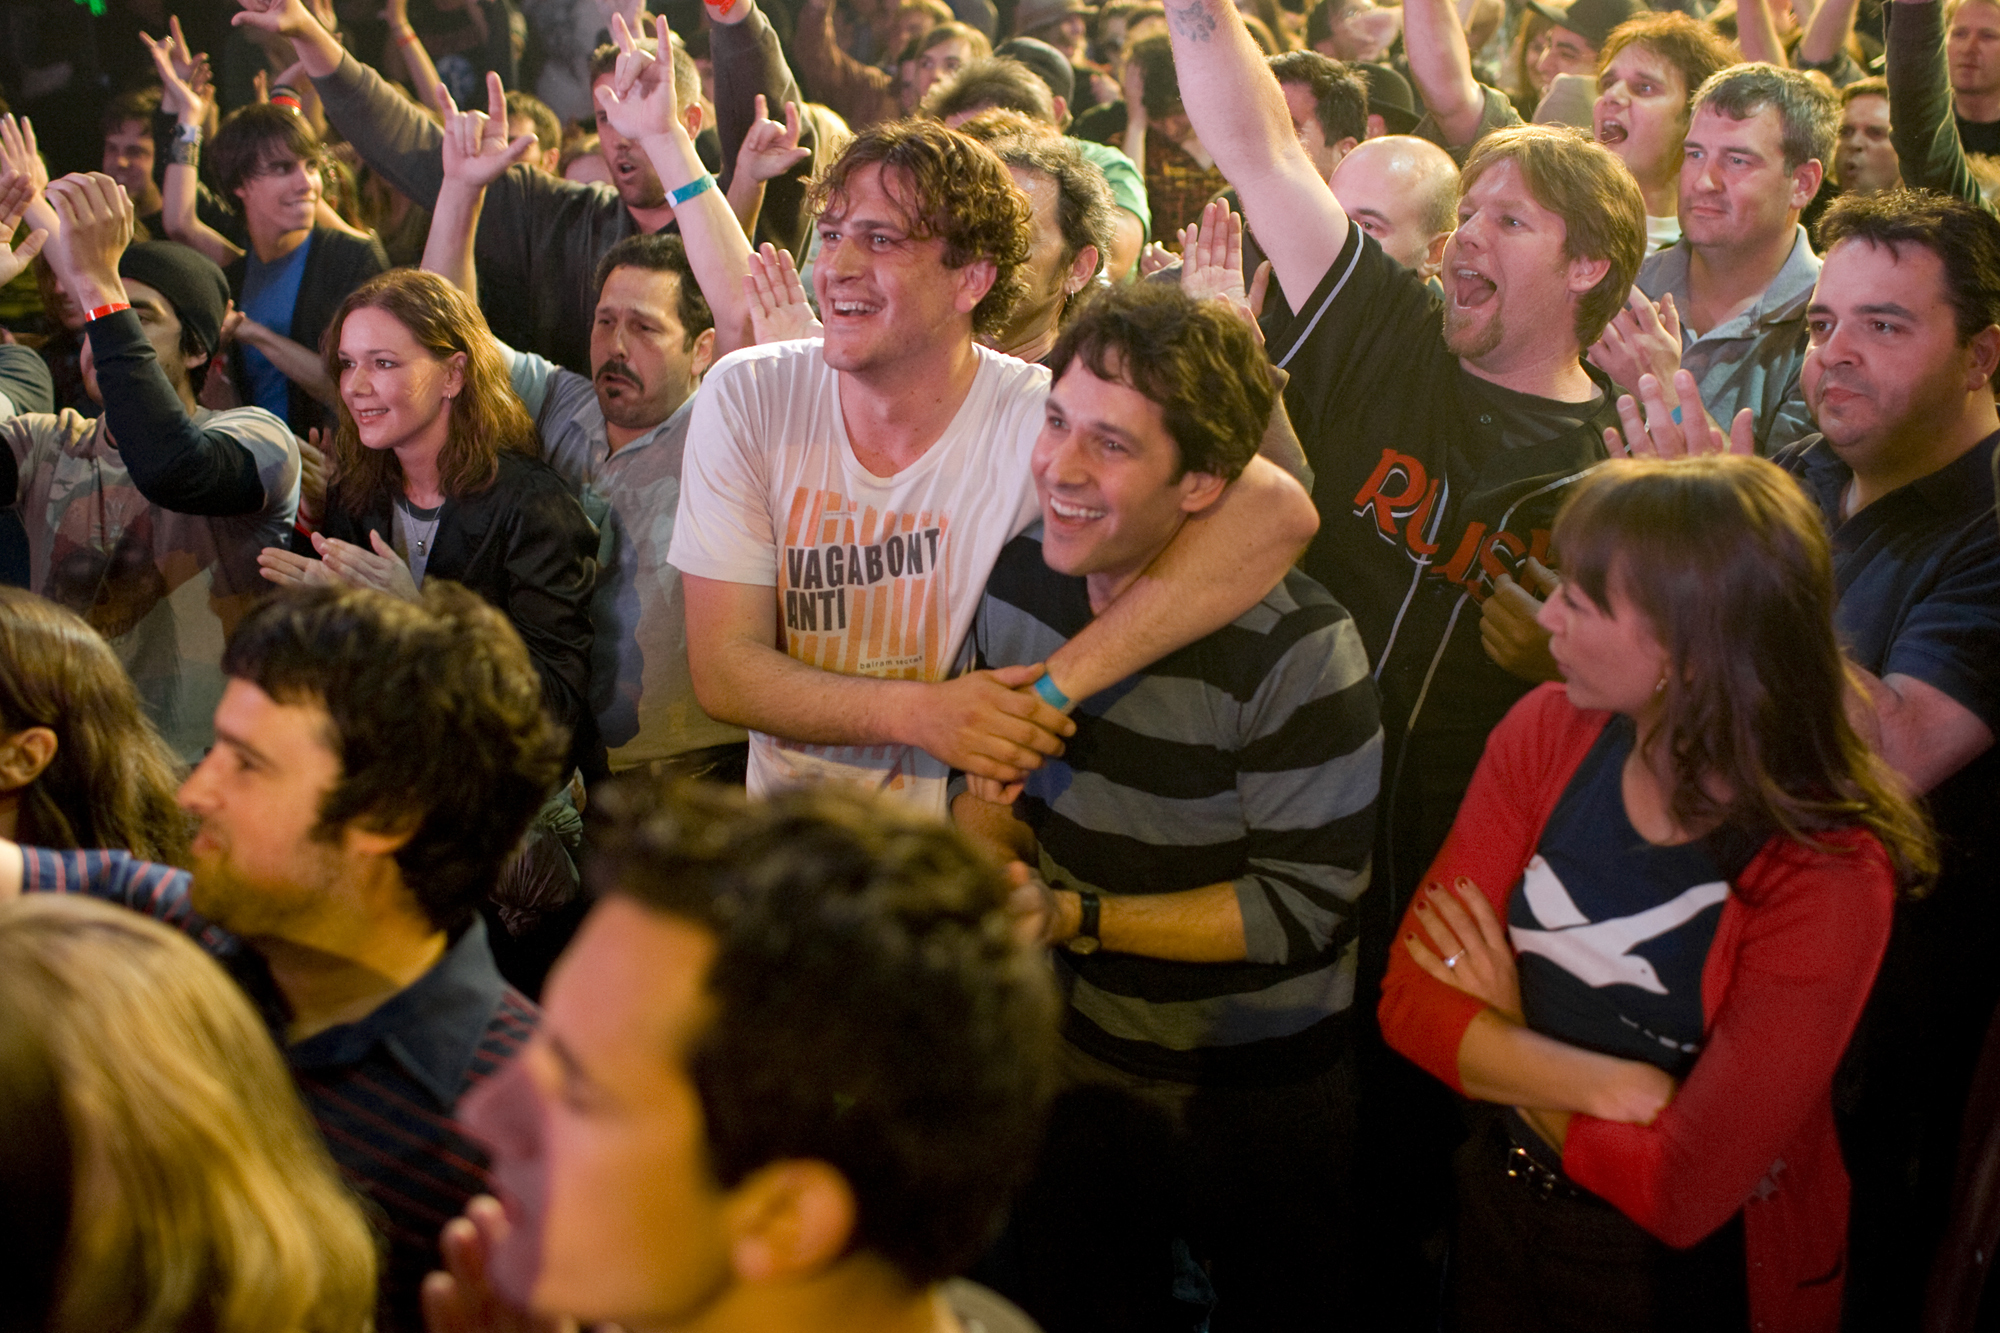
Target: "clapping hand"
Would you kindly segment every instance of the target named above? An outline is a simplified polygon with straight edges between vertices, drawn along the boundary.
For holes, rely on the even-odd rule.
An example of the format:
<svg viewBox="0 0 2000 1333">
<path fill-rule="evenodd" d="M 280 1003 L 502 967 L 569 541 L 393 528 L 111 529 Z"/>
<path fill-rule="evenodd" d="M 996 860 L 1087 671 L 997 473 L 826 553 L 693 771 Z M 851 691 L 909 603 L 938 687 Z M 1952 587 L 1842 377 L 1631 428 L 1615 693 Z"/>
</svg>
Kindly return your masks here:
<svg viewBox="0 0 2000 1333">
<path fill-rule="evenodd" d="M 1182 290 L 1194 299 L 1219 299 L 1246 318 L 1254 330 L 1262 308 L 1270 276 L 1269 262 L 1262 264 L 1246 290 L 1243 271 L 1243 219 L 1220 200 L 1210 200 L 1200 219 L 1182 230 Z"/>
<path fill-rule="evenodd" d="M 415 603 L 421 596 L 406 564 L 379 532 L 370 531 L 371 550 L 315 532 L 310 540 L 321 558 L 316 560 L 276 547 L 265 548 L 259 555 L 260 574 L 268 581 L 282 585 L 309 585 L 335 582 L 377 590 Z"/>
<path fill-rule="evenodd" d="M 57 219 L 44 248 L 58 279 L 84 309 L 125 299 L 125 291 L 117 271 L 118 261 L 132 238 L 136 219 L 132 203 L 119 183 L 103 173 L 76 173 L 51 182 L 44 193 Z"/>
<path fill-rule="evenodd" d="M 750 308 L 753 344 L 816 337 L 824 330 L 809 303 L 791 254 L 766 243 L 750 253 L 744 282 Z"/>
<path fill-rule="evenodd" d="M 445 179 L 483 189 L 501 176 L 506 170 L 530 156 L 538 145 L 534 134 L 526 134 L 509 142 L 506 136 L 507 118 L 504 87 L 498 73 L 487 74 L 488 111 L 460 111 L 442 82 L 435 87 L 438 100 L 444 111 L 442 163 Z"/>
<path fill-rule="evenodd" d="M 0 177 L 0 285 L 10 282 L 24 270 L 41 251 L 50 234 L 46 228 L 34 228 L 17 245 L 12 242 L 30 204 L 40 197 L 22 174 L 10 172 Z"/>
<path fill-rule="evenodd" d="M 1665 385 L 1680 366 L 1682 353 L 1682 328 L 1672 294 L 1665 294 L 1657 305 L 1636 285 L 1630 291 L 1626 302 L 1606 327 L 1598 343 L 1591 348 L 1588 358 L 1628 392 L 1637 388 L 1641 375 L 1650 373 Z M 1669 408 L 1680 404 L 1669 395 Z"/>
<path fill-rule="evenodd" d="M 1638 400 L 1629 395 L 1620 396 L 1616 405 L 1623 429 L 1607 428 L 1604 434 L 1605 447 L 1612 456 L 1673 459 L 1730 453 L 1749 456 L 1755 452 L 1755 415 L 1751 408 L 1740 409 L 1727 432 L 1705 411 L 1694 376 L 1687 370 L 1677 370 L 1672 378 L 1678 405 L 1667 403 L 1662 383 L 1650 373 L 1640 376 Z"/>
</svg>

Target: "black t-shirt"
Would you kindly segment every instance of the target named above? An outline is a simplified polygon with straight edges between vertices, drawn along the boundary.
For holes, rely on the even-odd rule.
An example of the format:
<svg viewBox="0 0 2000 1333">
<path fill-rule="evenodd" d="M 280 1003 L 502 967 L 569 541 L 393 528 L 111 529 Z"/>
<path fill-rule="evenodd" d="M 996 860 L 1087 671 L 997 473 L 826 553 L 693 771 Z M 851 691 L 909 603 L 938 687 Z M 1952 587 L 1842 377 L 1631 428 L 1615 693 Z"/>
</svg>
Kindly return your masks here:
<svg viewBox="0 0 2000 1333">
<path fill-rule="evenodd" d="M 2000 121 L 1988 122 L 1975 122 L 1954 116 L 1963 150 L 1967 153 L 1976 153 L 1990 155 L 2000 154 Z"/>
<path fill-rule="evenodd" d="M 1574 1046 L 1655 1065 L 1678 1079 L 1685 1078 L 1701 1048 L 1705 1028 L 1700 981 L 1730 887 L 1707 842 L 1662 846 L 1649 843 L 1632 827 L 1622 794 L 1622 769 L 1634 743 L 1634 723 L 1623 716 L 1612 719 L 1570 780 L 1508 905 L 1508 933 L 1517 952 L 1523 1014 L 1530 1029 Z"/>
<path fill-rule="evenodd" d="M 1374 239 L 1352 226 L 1346 244 L 1313 294 L 1294 316 L 1281 313 L 1265 321 L 1271 359 L 1292 373 L 1285 401 L 1314 473 L 1321 526 L 1304 560 L 1304 570 L 1350 607 L 1384 693 L 1384 726 L 1458 735 L 1467 773 L 1491 728 L 1529 687 L 1492 664 L 1479 645 L 1479 609 L 1496 575 L 1513 572 L 1528 554 L 1550 564 L 1549 532 L 1568 486 L 1605 457 L 1601 431 L 1616 424 L 1615 391 L 1602 373 L 1584 363 L 1600 394 L 1592 404 L 1564 404 L 1511 392 L 1471 375 L 1443 342 L 1441 303 L 1418 276 L 1388 258 Z"/>
</svg>

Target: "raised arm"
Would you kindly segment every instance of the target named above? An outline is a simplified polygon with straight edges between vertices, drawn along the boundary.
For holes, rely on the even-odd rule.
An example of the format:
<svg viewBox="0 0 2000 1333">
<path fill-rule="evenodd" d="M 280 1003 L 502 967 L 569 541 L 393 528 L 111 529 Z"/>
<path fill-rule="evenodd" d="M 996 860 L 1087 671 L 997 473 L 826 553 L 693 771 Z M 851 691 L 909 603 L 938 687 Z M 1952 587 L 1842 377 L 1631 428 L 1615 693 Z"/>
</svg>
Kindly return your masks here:
<svg viewBox="0 0 2000 1333">
<path fill-rule="evenodd" d="M 1956 128 L 1946 62 L 1940 3 L 1936 0 L 1899 0 L 1885 7 L 1886 37 L 1886 71 L 1892 111 L 1891 135 L 1905 184 L 1912 188 L 1931 189 L 1961 198 L 1991 211 L 1975 178 L 1971 175 Z"/>
<path fill-rule="evenodd" d="M 792 51 L 812 99 L 830 106 L 857 130 L 898 115 L 895 81 L 890 74 L 861 63 L 839 46 L 834 30 L 833 0 L 805 0 L 798 13 Z"/>
<path fill-rule="evenodd" d="M 757 118 L 728 163 L 727 199 L 746 236 L 754 236 L 760 223 L 769 181 L 786 173 L 810 156 L 810 149 L 799 146 L 803 120 L 796 101 L 784 103 L 784 124 L 770 119 L 764 94 L 757 94 L 754 105 Z"/>
<path fill-rule="evenodd" d="M 743 152 L 750 135 L 769 124 L 768 110 L 802 106 L 806 99 L 787 63 L 776 31 L 752 0 L 710 0 L 705 6 L 710 22 L 717 128 L 724 167 L 721 182 L 727 191 L 737 185 L 739 171 L 747 164 Z M 766 240 L 801 257 L 806 243 L 805 188 L 809 163 L 818 140 L 810 121 L 800 116 L 787 146 L 804 150 L 785 163 L 760 152 L 755 159 L 761 169 L 769 170 L 754 224 L 743 224 L 753 243 Z M 794 120 L 788 111 L 785 119 L 789 130 Z"/>
<path fill-rule="evenodd" d="M 1781 67 L 1787 67 L 1789 63 L 1770 8 L 1770 0 L 1740 0 L 1738 10 L 1739 46 L 1745 61 L 1769 63 Z"/>
<path fill-rule="evenodd" d="M 1796 52 L 1801 67 L 1823 65 L 1834 60 L 1845 48 L 1853 33 L 1860 0 L 1823 0 L 1806 26 Z"/>
<path fill-rule="evenodd" d="M 487 73 L 488 111 L 460 111 L 441 82 L 433 91 L 444 110 L 445 121 L 441 161 L 444 174 L 420 266 L 453 282 L 476 302 L 479 297 L 473 243 L 487 187 L 513 165 L 525 159 L 536 143 L 532 134 L 507 142 L 505 92 L 498 73 Z"/>
<path fill-rule="evenodd" d="M 613 37 L 621 51 L 612 81 L 596 88 L 596 99 L 617 132 L 641 143 L 674 204 L 674 215 L 698 284 L 715 317 L 717 356 L 751 344 L 752 336 L 744 280 L 749 271 L 749 243 L 726 198 L 703 167 L 691 136 L 676 111 L 672 60 L 649 56 L 620 16 L 613 17 Z M 656 19 L 659 51 L 671 51 L 671 34 L 665 18 Z"/>
<path fill-rule="evenodd" d="M 1479 134 L 1485 109 L 1485 97 L 1473 73 L 1472 60 L 1463 25 L 1452 0 L 1406 0 L 1403 6 L 1405 46 L 1415 91 L 1436 122 L 1448 148 L 1459 148 L 1468 144 Z"/>
<path fill-rule="evenodd" d="M 160 366 L 137 313 L 125 308 L 94 319 L 86 326 L 108 425 L 136 487 L 150 502 L 177 512 L 218 516 L 259 512 L 268 501 L 253 454 L 232 436 L 197 427 Z M 50 184 L 47 195 L 59 222 L 46 252 L 59 280 L 83 310 L 128 303 L 128 295 L 117 272 L 117 262 L 133 232 L 132 202 L 112 178 L 94 173 L 66 177 Z"/>
<path fill-rule="evenodd" d="M 369 167 L 422 207 L 433 207 L 442 179 L 440 160 L 441 130 L 374 70 L 347 55 L 336 38 L 307 9 L 301 0 L 238 0 L 245 7 L 231 22 L 290 40 L 304 73 L 314 81 L 330 124 L 347 138 Z"/>
<path fill-rule="evenodd" d="M 172 116 L 177 130 L 175 142 L 160 147 L 169 157 L 163 176 L 163 222 L 169 237 L 199 251 L 220 267 L 227 267 L 243 257 L 243 250 L 199 219 L 196 207 L 199 190 L 198 154 L 201 134 L 211 114 L 211 89 L 186 82 L 176 68 L 174 39 L 155 40 L 141 33 L 162 85 L 162 111 Z"/>
<path fill-rule="evenodd" d="M 391 46 L 402 62 L 411 87 L 424 104 L 442 117 L 446 115 L 445 104 L 448 99 L 441 96 L 445 91 L 436 68 L 416 31 L 409 22 L 407 0 L 389 0 L 381 16 L 386 23 Z"/>
<path fill-rule="evenodd" d="M 1348 218 L 1298 142 L 1281 91 L 1234 5 L 1227 0 L 1172 0 L 1168 7 L 1169 28 L 1183 100 L 1194 131 L 1239 195 L 1249 224 L 1271 260 L 1281 288 L 1295 310 L 1305 303 L 1347 240 Z"/>
</svg>

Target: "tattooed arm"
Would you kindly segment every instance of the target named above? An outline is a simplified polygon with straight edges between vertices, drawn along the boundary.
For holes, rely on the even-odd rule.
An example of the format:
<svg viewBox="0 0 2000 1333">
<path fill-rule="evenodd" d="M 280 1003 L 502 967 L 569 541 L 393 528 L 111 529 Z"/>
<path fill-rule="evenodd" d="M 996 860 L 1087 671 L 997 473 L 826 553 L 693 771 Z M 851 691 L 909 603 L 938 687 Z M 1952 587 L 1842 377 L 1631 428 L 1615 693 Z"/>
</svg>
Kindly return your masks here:
<svg viewBox="0 0 2000 1333">
<path fill-rule="evenodd" d="M 1269 257 L 1283 292 L 1296 309 L 1306 301 L 1346 242 L 1348 218 L 1296 139 L 1280 88 L 1230 0 L 1166 0 L 1169 28 L 1184 103 L 1194 131 L 1241 198 L 1246 219 Z"/>
</svg>

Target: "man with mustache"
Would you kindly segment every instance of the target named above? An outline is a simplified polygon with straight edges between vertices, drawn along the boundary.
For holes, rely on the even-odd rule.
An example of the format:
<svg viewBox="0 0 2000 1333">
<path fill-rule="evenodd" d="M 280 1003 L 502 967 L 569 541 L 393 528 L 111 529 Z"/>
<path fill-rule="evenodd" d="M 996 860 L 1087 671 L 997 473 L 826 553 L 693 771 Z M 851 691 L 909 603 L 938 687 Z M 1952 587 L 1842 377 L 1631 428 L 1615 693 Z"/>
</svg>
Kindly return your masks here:
<svg viewBox="0 0 2000 1333">
<path fill-rule="evenodd" d="M 677 214 L 679 234 L 632 235 L 616 243 L 598 264 L 589 341 L 589 378 L 502 343 L 515 391 L 535 418 L 545 460 L 563 475 L 600 531 L 599 578 L 593 604 L 592 706 L 613 770 L 659 764 L 692 776 L 742 781 L 746 732 L 708 717 L 694 695 L 689 673 L 680 572 L 667 561 L 679 496 L 682 456 L 696 388 L 718 352 L 718 329 L 695 272 L 714 274 L 741 266 L 748 244 L 720 191 L 706 190 L 686 199 Z M 487 112 L 448 112 L 442 177 L 422 266 L 481 296 L 473 264 L 474 234 L 489 187 L 514 158 L 497 86 Z M 633 151 L 658 157 L 670 180 L 687 180 L 700 170 L 692 140 L 671 109 L 675 88 L 669 83 L 633 89 L 618 119 L 646 112 L 649 133 L 632 136 Z"/>
</svg>

